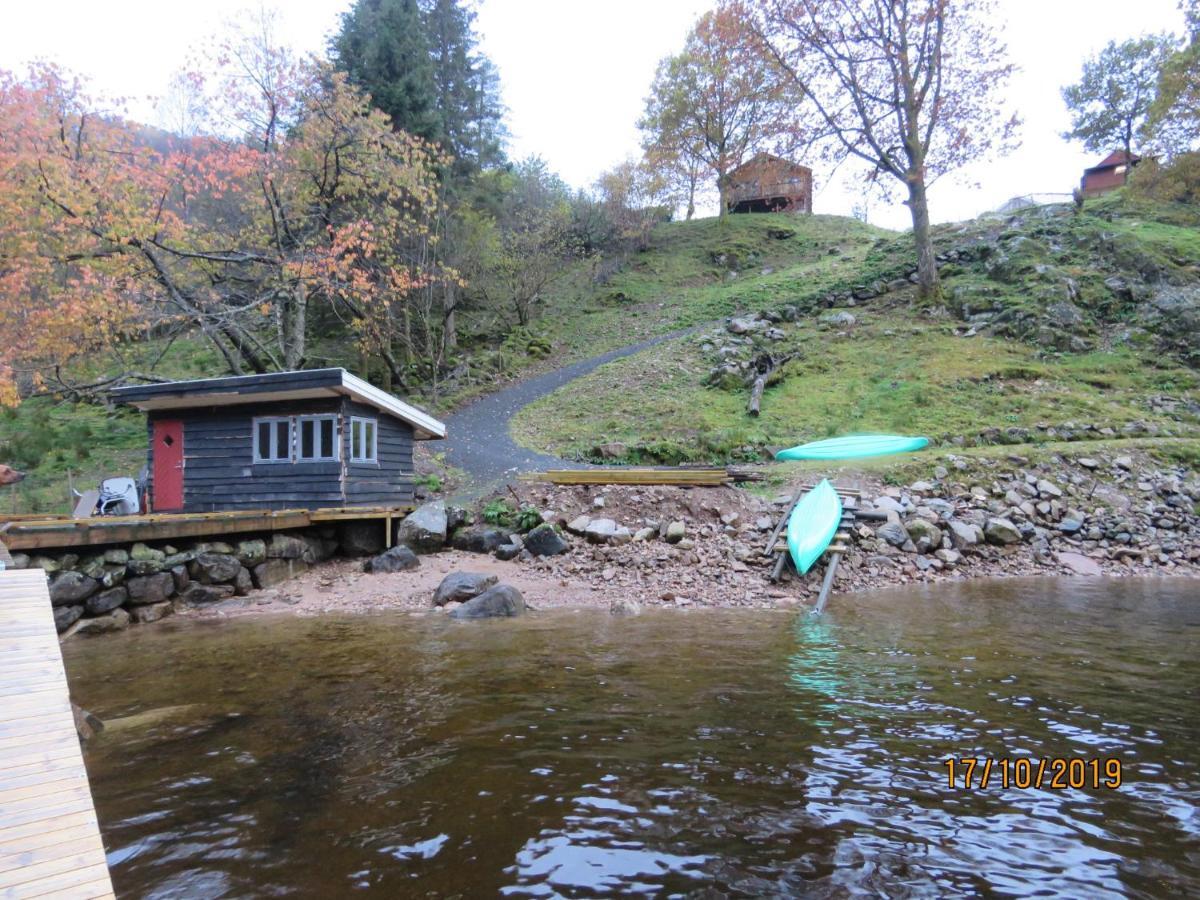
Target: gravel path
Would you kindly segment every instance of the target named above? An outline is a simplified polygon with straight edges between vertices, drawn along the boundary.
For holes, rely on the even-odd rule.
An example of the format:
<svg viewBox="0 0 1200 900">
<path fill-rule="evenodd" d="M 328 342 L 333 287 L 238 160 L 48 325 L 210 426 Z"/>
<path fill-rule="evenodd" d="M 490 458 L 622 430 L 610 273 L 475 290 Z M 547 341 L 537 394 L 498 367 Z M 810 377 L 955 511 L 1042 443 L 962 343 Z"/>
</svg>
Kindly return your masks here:
<svg viewBox="0 0 1200 900">
<path fill-rule="evenodd" d="M 467 472 L 473 485 L 462 493 L 479 495 L 497 483 L 521 472 L 555 468 L 587 468 L 585 464 L 567 461 L 521 447 L 511 437 L 509 428 L 512 417 L 522 408 L 574 380 L 611 361 L 633 355 L 658 344 L 686 335 L 695 329 L 682 329 L 575 363 L 519 383 L 477 400 L 449 417 L 447 424 L 448 435 L 445 446 L 447 463 Z"/>
</svg>

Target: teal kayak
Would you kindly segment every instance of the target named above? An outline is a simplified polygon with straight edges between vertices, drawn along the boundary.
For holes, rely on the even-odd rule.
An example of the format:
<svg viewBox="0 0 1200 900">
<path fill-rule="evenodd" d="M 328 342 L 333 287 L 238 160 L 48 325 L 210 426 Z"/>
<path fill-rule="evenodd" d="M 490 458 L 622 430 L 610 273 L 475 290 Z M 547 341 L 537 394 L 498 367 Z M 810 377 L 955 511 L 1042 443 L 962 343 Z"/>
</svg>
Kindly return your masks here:
<svg viewBox="0 0 1200 900">
<path fill-rule="evenodd" d="M 813 442 L 780 451 L 774 456 L 778 460 L 832 460 L 851 459 L 916 451 L 925 448 L 929 442 L 929 438 L 898 435 L 867 435 L 846 436 Z"/>
<path fill-rule="evenodd" d="M 840 524 L 842 509 L 840 498 L 828 480 L 823 480 L 805 495 L 795 506 L 789 518 L 787 529 L 787 546 L 798 571 L 802 574 L 806 573 L 830 544 Z"/>
</svg>

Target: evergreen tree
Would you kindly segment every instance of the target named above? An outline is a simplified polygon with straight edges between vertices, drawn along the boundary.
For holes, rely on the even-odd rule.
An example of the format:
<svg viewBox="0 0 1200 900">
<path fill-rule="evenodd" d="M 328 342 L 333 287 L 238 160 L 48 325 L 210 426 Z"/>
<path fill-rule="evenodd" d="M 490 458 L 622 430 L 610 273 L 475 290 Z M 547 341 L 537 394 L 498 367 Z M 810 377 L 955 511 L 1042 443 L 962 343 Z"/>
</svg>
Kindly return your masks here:
<svg viewBox="0 0 1200 900">
<path fill-rule="evenodd" d="M 357 0 L 352 9 L 343 15 L 341 31 L 331 40 L 331 53 L 337 67 L 347 72 L 354 83 L 370 94 L 376 107 L 389 114 L 395 128 L 429 140 L 441 139 L 444 128 L 438 105 L 438 92 L 421 10 L 416 0 Z"/>
</svg>

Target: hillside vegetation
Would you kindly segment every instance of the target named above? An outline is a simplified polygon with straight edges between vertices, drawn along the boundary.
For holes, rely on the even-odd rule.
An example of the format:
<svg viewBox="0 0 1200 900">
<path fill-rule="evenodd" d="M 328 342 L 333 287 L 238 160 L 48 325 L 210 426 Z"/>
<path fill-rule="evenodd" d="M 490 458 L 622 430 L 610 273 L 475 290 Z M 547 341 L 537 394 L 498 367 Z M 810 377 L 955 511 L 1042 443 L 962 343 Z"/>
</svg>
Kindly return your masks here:
<svg viewBox="0 0 1200 900">
<path fill-rule="evenodd" d="M 784 216 L 733 217 L 726 233 L 718 222 L 676 223 L 659 231 L 650 258 L 686 246 L 689 258 L 720 259 L 725 246 L 739 247 L 703 284 L 683 278 L 677 266 L 635 267 L 612 283 L 636 285 L 641 297 L 670 297 L 675 322 L 692 324 L 720 315 L 738 315 L 733 334 L 722 322 L 600 369 L 518 414 L 513 433 L 526 445 L 581 459 L 671 463 L 761 459 L 780 447 L 839 433 L 880 430 L 924 433 L 940 442 L 967 445 L 1109 439 L 1150 434 L 1192 437 L 1200 434 L 1197 365 L 1200 355 L 1200 213 L 1187 207 L 1159 206 L 1108 198 L 1075 215 L 1069 207 L 1035 208 L 1007 217 L 941 227 L 935 236 L 946 290 L 943 304 L 918 304 L 910 281 L 911 251 L 903 236 L 881 236 L 851 222 L 842 241 L 800 237 L 818 223 Z M 771 377 L 758 419 L 746 412 L 749 385 L 757 371 L 784 360 Z M 756 256 L 795 246 L 805 249 L 790 259 L 776 253 L 765 267 Z M 790 231 L 796 234 L 775 244 L 771 235 Z M 824 220 L 819 229 L 830 231 L 838 220 Z"/>
<path fill-rule="evenodd" d="M 657 336 L 684 330 L 681 337 L 602 368 L 520 412 L 513 425 L 518 441 L 565 456 L 604 462 L 667 463 L 762 460 L 781 447 L 838 433 L 879 430 L 923 433 L 945 444 L 986 446 L 1175 436 L 1173 454 L 1198 455 L 1190 441 L 1200 435 L 1200 334 L 1200 213 L 1183 206 L 1152 206 L 1113 199 L 1091 204 L 1081 216 L 1057 206 L 937 229 L 945 288 L 944 304 L 919 304 L 910 280 L 911 249 L 905 236 L 833 216 L 756 215 L 660 224 L 645 249 L 619 260 L 595 258 L 577 264 L 544 293 L 534 322 L 460 347 L 460 375 L 415 400 L 443 414 L 499 384 Z M 42 395 L 0 415 L 0 459 L 30 474 L 0 498 L 3 512 L 66 511 L 68 471 L 82 487 L 106 475 L 135 474 L 144 462 L 145 426 L 139 413 Z M 186 338 L 127 346 L 127 368 L 174 379 L 225 374 L 222 362 L 206 342 Z M 759 366 L 777 361 L 758 418 L 747 415 L 748 386 Z M 361 368 L 353 344 L 321 338 L 321 363 Z M 104 376 L 85 365 L 72 374 L 78 382 Z M 731 317 L 747 328 L 742 335 L 728 331 Z"/>
</svg>

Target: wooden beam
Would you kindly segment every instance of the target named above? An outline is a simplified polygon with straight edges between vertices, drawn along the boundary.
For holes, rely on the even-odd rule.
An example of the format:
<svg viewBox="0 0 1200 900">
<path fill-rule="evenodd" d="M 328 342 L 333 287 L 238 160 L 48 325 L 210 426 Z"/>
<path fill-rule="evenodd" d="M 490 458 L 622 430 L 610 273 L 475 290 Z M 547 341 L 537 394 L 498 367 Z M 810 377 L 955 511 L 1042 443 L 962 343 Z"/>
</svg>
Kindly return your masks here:
<svg viewBox="0 0 1200 900">
<path fill-rule="evenodd" d="M 315 510 L 301 509 L 279 510 L 245 510 L 183 514 L 152 514 L 124 517 L 101 517 L 85 519 L 47 518 L 36 520 L 24 519 L 5 521 L 4 543 L 12 550 L 31 550 L 90 546 L 195 537 L 209 537 L 248 532 L 269 532 L 302 528 L 321 522 L 383 520 L 407 513 L 412 507 L 341 507 Z"/>
</svg>

